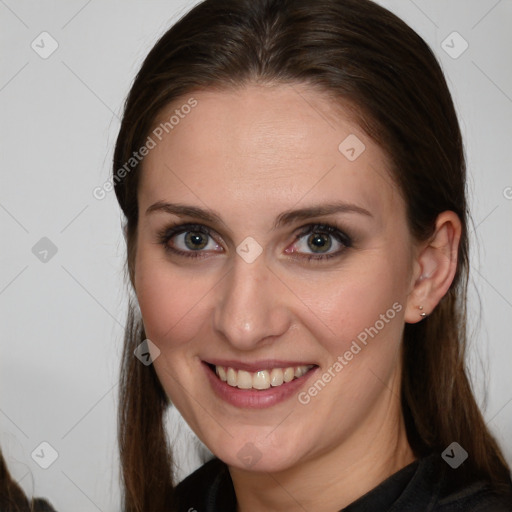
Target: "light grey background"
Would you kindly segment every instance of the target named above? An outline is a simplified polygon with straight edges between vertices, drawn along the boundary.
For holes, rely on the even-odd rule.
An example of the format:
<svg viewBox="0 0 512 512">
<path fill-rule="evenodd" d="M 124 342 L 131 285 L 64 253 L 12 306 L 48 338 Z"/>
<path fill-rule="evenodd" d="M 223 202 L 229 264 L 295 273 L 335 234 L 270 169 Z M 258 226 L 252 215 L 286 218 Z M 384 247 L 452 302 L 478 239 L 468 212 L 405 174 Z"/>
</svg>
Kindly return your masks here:
<svg viewBox="0 0 512 512">
<path fill-rule="evenodd" d="M 1 157 L 0 219 L 1 237 L 0 304 L 1 318 L 0 405 L 0 443 L 14 477 L 29 494 L 48 496 L 59 511 L 118 511 L 119 497 L 116 438 L 116 407 L 118 368 L 127 295 L 123 277 L 124 247 L 120 227 L 120 214 L 112 191 L 102 200 L 94 199 L 92 190 L 108 180 L 112 153 L 123 101 L 140 63 L 155 41 L 191 3 L 186 1 L 99 0 L 31 1 L 0 0 L 1 65 L 0 69 Z M 510 146 L 512 138 L 512 0 L 392 0 L 380 2 L 403 18 L 431 45 L 441 62 L 454 95 L 465 137 L 470 173 L 469 183 L 475 228 L 471 288 L 471 312 L 474 340 L 470 353 L 477 394 L 489 425 L 501 441 L 508 460 L 512 463 L 512 347 L 509 334 L 512 305 L 512 235 L 511 231 L 512 185 Z M 188 428 L 180 426 L 180 479 L 200 463 Z M 44 236 L 57 247 L 57 254 L 42 263 L 31 249 Z M 48 52 L 52 43 L 42 32 L 47 31 L 59 46 L 46 60 L 30 47 L 34 40 L 39 52 Z M 51 450 L 43 446 L 31 454 L 45 440 L 59 455 L 47 470 L 35 463 L 50 462 Z M 442 47 L 458 54 L 465 43 L 451 32 L 457 31 L 470 46 L 455 60 Z"/>
</svg>

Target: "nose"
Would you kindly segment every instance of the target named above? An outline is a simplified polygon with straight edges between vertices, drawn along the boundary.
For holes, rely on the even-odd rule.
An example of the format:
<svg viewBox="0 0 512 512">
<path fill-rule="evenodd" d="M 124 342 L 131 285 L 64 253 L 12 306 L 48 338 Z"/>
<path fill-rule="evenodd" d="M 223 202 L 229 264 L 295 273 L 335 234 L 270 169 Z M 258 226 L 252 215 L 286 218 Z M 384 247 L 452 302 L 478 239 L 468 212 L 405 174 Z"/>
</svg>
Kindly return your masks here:
<svg viewBox="0 0 512 512">
<path fill-rule="evenodd" d="M 291 322 L 290 314 L 280 292 L 279 281 L 267 266 L 263 257 L 259 257 L 256 261 L 249 263 L 237 256 L 232 268 L 217 291 L 218 295 L 214 316 L 214 328 L 233 348 L 243 351 L 253 350 L 263 345 L 271 343 L 281 336 L 289 329 Z"/>
</svg>

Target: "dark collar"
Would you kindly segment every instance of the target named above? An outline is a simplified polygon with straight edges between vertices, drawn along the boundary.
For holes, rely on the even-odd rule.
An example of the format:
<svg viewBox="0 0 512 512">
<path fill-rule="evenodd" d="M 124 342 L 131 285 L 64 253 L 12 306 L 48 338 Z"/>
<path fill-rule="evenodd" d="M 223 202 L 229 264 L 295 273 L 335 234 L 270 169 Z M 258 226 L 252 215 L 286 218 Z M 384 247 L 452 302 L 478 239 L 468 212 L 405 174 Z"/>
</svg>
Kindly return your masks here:
<svg viewBox="0 0 512 512">
<path fill-rule="evenodd" d="M 447 512 L 465 511 L 508 512 L 512 511 L 512 503 L 509 499 L 496 496 L 485 481 L 458 478 L 459 472 L 448 467 L 439 454 L 432 454 L 413 462 L 392 475 L 370 491 L 339 512 L 432 512 L 440 510 Z M 227 465 L 215 457 L 205 464 L 180 483 L 176 490 L 179 505 L 178 512 L 188 512 L 193 509 L 202 512 L 236 512 L 236 497 Z"/>
</svg>

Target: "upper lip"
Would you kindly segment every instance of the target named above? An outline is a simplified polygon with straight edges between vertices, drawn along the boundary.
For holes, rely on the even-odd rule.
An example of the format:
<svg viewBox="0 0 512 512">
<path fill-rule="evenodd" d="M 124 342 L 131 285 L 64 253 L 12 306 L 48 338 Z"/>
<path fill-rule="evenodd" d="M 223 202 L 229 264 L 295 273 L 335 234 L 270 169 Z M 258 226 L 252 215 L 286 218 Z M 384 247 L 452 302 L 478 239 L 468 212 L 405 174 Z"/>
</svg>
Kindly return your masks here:
<svg viewBox="0 0 512 512">
<path fill-rule="evenodd" d="M 313 365 L 311 366 L 316 366 L 314 363 L 297 361 L 273 360 L 268 359 L 250 362 L 245 362 L 233 360 L 217 359 L 211 359 L 207 360 L 204 360 L 205 363 L 217 366 L 228 367 L 238 370 L 244 370 L 250 372 L 256 372 L 262 370 L 270 370 L 276 368 L 283 368 Z"/>
</svg>

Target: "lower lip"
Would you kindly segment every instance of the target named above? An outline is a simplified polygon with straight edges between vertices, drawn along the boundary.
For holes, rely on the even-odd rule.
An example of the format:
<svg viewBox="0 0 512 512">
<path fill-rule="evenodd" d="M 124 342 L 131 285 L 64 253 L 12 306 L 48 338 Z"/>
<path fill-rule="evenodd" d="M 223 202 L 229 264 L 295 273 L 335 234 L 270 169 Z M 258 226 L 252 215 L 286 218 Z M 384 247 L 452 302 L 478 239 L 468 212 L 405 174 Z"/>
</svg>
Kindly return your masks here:
<svg viewBox="0 0 512 512">
<path fill-rule="evenodd" d="M 270 407 L 289 399 L 291 396 L 296 394 L 299 390 L 316 371 L 317 367 L 310 370 L 304 375 L 289 382 L 276 387 L 272 387 L 265 390 L 245 390 L 230 386 L 219 378 L 206 363 L 203 363 L 207 377 L 215 393 L 222 399 L 232 405 L 240 408 L 261 409 Z"/>
</svg>

